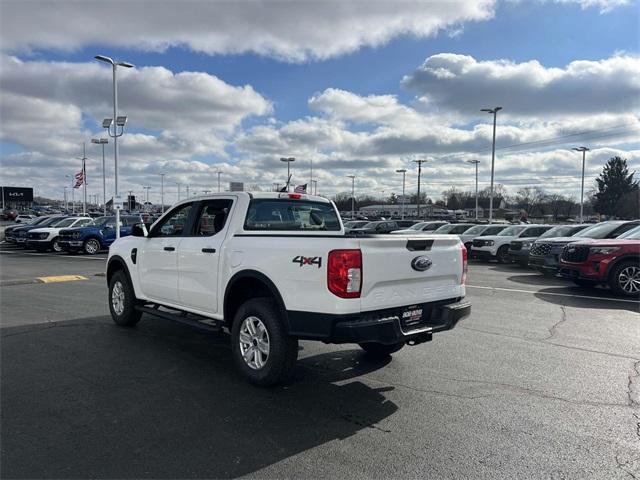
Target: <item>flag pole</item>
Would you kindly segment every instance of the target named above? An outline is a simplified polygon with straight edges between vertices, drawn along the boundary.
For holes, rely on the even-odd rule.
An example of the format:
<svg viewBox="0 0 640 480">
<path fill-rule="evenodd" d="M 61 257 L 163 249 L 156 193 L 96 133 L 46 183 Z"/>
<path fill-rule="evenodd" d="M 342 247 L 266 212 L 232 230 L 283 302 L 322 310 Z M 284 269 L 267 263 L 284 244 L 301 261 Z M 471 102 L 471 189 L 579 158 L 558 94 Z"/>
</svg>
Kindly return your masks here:
<svg viewBox="0 0 640 480">
<path fill-rule="evenodd" d="M 83 142 L 83 150 L 82 167 L 83 189 L 83 216 L 86 216 L 86 203 L 87 199 L 86 184 L 86 142 Z"/>
</svg>

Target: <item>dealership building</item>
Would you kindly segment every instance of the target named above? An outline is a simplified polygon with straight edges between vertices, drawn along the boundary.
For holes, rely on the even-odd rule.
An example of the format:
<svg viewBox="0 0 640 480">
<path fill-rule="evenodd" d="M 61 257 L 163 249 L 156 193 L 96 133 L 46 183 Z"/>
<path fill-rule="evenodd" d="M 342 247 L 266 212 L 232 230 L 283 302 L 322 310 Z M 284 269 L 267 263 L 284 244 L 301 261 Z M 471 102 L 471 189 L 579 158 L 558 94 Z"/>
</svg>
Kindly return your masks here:
<svg viewBox="0 0 640 480">
<path fill-rule="evenodd" d="M 20 210 L 30 208 L 33 202 L 33 188 L 5 186 L 1 186 L 2 209 L 13 209 Z"/>
</svg>

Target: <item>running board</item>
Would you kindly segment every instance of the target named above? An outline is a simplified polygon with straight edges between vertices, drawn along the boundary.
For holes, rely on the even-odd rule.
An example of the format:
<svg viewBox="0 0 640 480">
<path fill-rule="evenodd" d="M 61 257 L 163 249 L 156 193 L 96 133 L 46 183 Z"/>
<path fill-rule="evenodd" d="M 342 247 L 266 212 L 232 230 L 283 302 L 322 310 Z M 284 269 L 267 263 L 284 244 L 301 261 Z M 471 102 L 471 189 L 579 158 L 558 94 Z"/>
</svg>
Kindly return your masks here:
<svg viewBox="0 0 640 480">
<path fill-rule="evenodd" d="M 158 305 L 151 306 L 141 305 L 136 305 L 135 309 L 144 313 L 156 316 L 188 325 L 192 327 L 212 333 L 218 333 L 222 331 L 222 323 L 214 319 L 180 311 L 171 312 L 163 310 L 160 310 Z"/>
</svg>

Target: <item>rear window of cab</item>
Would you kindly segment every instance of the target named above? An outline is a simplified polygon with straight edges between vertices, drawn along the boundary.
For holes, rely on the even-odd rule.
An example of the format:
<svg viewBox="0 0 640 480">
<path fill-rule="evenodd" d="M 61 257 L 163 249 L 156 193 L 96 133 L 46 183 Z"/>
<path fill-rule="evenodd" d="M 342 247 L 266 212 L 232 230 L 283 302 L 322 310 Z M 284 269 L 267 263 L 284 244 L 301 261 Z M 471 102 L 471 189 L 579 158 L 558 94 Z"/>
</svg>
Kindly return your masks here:
<svg viewBox="0 0 640 480">
<path fill-rule="evenodd" d="M 296 199 L 251 199 L 244 225 L 244 230 L 255 231 L 340 231 L 340 222 L 332 204 Z"/>
</svg>

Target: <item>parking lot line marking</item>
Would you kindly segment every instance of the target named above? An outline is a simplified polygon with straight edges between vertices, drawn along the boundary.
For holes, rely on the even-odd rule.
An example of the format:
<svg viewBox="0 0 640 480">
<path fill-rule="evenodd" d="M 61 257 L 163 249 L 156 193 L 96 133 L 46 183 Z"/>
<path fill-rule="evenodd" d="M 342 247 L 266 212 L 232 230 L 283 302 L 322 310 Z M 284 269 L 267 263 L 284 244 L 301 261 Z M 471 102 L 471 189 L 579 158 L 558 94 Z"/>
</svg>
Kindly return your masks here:
<svg viewBox="0 0 640 480">
<path fill-rule="evenodd" d="M 78 275 L 61 275 L 57 276 L 53 276 L 37 277 L 37 279 L 43 283 L 52 283 L 63 282 L 83 280 L 88 280 L 88 278 L 84 276 Z"/>
<path fill-rule="evenodd" d="M 471 285 L 467 284 L 466 287 L 480 289 L 501 291 L 523 293 L 568 297 L 588 299 L 631 303 L 635 304 L 640 305 L 640 301 L 631 300 L 627 299 L 613 298 L 590 296 L 584 295 L 579 295 L 560 293 L 551 292 L 533 291 L 518 289 L 505 288 L 501 287 L 495 287 Z"/>
</svg>

